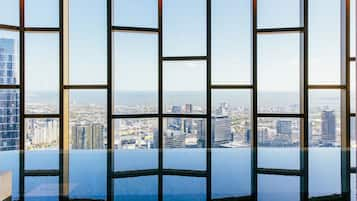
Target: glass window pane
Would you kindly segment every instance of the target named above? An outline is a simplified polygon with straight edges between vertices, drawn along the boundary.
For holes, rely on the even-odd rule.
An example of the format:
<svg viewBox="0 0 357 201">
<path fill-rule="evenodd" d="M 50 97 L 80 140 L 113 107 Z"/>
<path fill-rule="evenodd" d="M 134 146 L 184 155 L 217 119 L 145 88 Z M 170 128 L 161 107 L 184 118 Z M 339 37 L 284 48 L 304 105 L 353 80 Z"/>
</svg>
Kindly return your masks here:
<svg viewBox="0 0 357 201">
<path fill-rule="evenodd" d="M 19 84 L 19 33 L 17 32 L 8 31 L 4 31 L 0 30 L 0 85 L 12 85 Z"/>
<path fill-rule="evenodd" d="M 350 62 L 350 112 L 352 113 L 356 113 L 356 90 L 357 92 L 356 85 L 357 82 L 356 77 L 356 62 Z"/>
<path fill-rule="evenodd" d="M 115 113 L 125 114 L 146 113 L 158 113 L 158 38 L 157 34 L 136 33 L 128 32 L 118 32 L 114 34 L 115 46 L 114 54 L 115 78 L 114 80 L 115 84 Z"/>
<path fill-rule="evenodd" d="M 206 0 L 194 0 L 196 1 L 188 0 L 165 0 L 163 4 L 163 52 L 164 56 L 206 56 Z"/>
<path fill-rule="evenodd" d="M 40 201 L 44 200 L 49 201 L 58 201 L 59 199 L 59 178 L 57 177 L 26 177 L 25 180 L 25 200 L 28 201 Z"/>
<path fill-rule="evenodd" d="M 113 5 L 114 11 L 114 25 L 120 26 L 141 27 L 149 27 L 154 28 L 158 27 L 158 4 L 157 0 L 115 0 Z"/>
<path fill-rule="evenodd" d="M 309 93 L 309 169 L 309 196 L 311 197 L 329 195 L 341 193 L 341 145 L 340 141 L 341 131 L 340 98 L 341 90 L 311 90 Z M 324 167 L 322 172 L 320 167 Z"/>
<path fill-rule="evenodd" d="M 163 135 L 164 147 L 163 158 L 164 168 L 173 169 L 198 170 L 206 170 L 206 119 L 178 118 L 168 118 L 164 119 L 163 126 Z"/>
<path fill-rule="evenodd" d="M 170 61 L 168 62 L 164 62 L 163 67 L 163 96 L 164 112 L 169 113 L 174 113 L 179 114 L 186 113 L 206 113 L 206 61 Z"/>
<path fill-rule="evenodd" d="M 69 95 L 70 107 L 69 109 L 70 113 L 70 142 L 69 165 L 70 163 L 69 172 L 70 182 L 69 186 L 70 190 L 69 197 L 75 199 L 106 199 L 106 170 L 107 158 L 106 152 L 107 126 L 106 101 L 107 90 L 71 90 Z"/>
<path fill-rule="evenodd" d="M 205 201 L 206 199 L 206 179 L 204 178 L 195 177 L 173 176 L 164 176 L 163 181 L 163 200 L 166 201 Z"/>
<path fill-rule="evenodd" d="M 258 118 L 258 167 L 264 168 L 283 169 L 300 169 L 300 148 L 299 150 L 300 142 L 300 119 L 288 118 Z"/>
<path fill-rule="evenodd" d="M 214 84 L 251 84 L 251 74 L 252 68 L 251 63 L 252 59 L 251 52 L 252 34 L 251 15 L 251 1 L 221 0 L 214 0 L 212 3 L 212 80 Z"/>
<path fill-rule="evenodd" d="M 25 122 L 25 169 L 28 170 L 58 169 L 59 167 L 59 119 L 26 119 Z"/>
<path fill-rule="evenodd" d="M 30 27 L 59 27 L 59 0 L 26 0 L 25 3 L 25 26 Z"/>
<path fill-rule="evenodd" d="M 12 174 L 12 195 L 14 200 L 17 200 L 19 197 L 19 151 L 19 140 L 20 128 L 19 121 L 20 123 L 19 111 L 20 107 L 19 90 L 7 89 L 0 89 L 0 152 L 0 167 L 0 171 L 10 171 Z M 5 163 L 2 161 L 6 161 Z"/>
<path fill-rule="evenodd" d="M 134 170 L 147 169 L 153 169 L 158 168 L 158 119 L 136 119 L 125 119 L 115 120 L 115 138 L 114 142 L 116 151 L 115 152 L 115 170 L 120 171 Z"/>
<path fill-rule="evenodd" d="M 106 1 L 100 0 L 71 0 L 69 3 L 69 17 L 70 15 L 69 24 L 69 66 L 70 64 L 69 75 L 71 84 L 106 84 L 107 72 L 107 40 Z"/>
<path fill-rule="evenodd" d="M 300 21 L 300 0 L 259 0 L 257 4 L 258 6 L 257 11 L 258 9 L 258 28 L 277 28 L 296 27 L 300 27 L 303 22 Z"/>
<path fill-rule="evenodd" d="M 357 184 L 356 186 L 357 181 L 356 178 L 356 174 L 351 174 L 351 183 L 350 181 L 351 195 L 350 193 L 351 197 L 351 201 L 356 201 L 357 199 Z"/>
<path fill-rule="evenodd" d="M 12 25 L 17 26 L 19 25 L 19 15 L 20 11 L 19 6 L 19 1 L 15 0 L 1 0 L 0 3 L 0 24 Z"/>
<path fill-rule="evenodd" d="M 300 181 L 299 177 L 289 176 L 266 175 L 258 175 L 258 201 L 287 201 L 285 200 L 294 201 L 299 201 L 300 199 Z"/>
<path fill-rule="evenodd" d="M 356 36 L 357 38 L 356 29 L 356 0 L 350 0 L 350 56 L 352 57 L 356 57 Z"/>
<path fill-rule="evenodd" d="M 25 38 L 26 42 L 25 49 L 25 75 L 26 79 L 25 88 L 25 113 L 50 114 L 54 114 L 59 112 L 59 34 L 50 34 L 26 33 Z"/>
<path fill-rule="evenodd" d="M 261 113 L 299 113 L 300 106 L 299 102 L 300 78 L 300 34 L 294 33 L 289 34 L 266 34 L 258 36 L 258 111 Z"/>
<path fill-rule="evenodd" d="M 314 0 L 309 2 L 309 80 L 310 84 L 340 84 L 341 80 L 340 64 L 341 38 L 340 28 L 341 16 L 340 12 L 341 2 L 340 0 Z"/>
<path fill-rule="evenodd" d="M 355 117 L 351 117 L 350 120 L 350 137 L 351 141 L 350 142 L 351 150 L 350 155 L 351 167 L 355 167 L 357 166 L 356 161 L 356 150 L 357 152 L 356 145 L 356 119 Z"/>
<path fill-rule="evenodd" d="M 157 201 L 158 199 L 158 177 L 156 176 L 144 176 L 140 177 L 126 178 L 121 179 L 117 179 L 114 181 L 115 191 L 115 196 L 114 200 L 117 201 L 137 201 L 141 200 L 150 201 Z"/>
<path fill-rule="evenodd" d="M 251 178 L 251 136 L 252 127 L 251 120 L 252 116 L 251 105 L 251 90 L 214 90 L 212 93 L 212 113 L 213 113 L 211 126 L 212 148 L 212 194 L 213 198 L 227 198 L 245 196 L 250 195 L 251 191 Z"/>
</svg>

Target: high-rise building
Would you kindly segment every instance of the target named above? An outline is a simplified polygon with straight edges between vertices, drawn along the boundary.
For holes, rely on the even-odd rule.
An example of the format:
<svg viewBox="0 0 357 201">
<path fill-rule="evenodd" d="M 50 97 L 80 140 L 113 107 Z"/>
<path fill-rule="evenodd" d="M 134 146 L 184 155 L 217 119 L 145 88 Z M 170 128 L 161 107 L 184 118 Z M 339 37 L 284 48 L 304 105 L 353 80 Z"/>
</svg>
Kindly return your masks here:
<svg viewBox="0 0 357 201">
<path fill-rule="evenodd" d="M 72 149 L 103 149 L 104 147 L 104 126 L 100 124 L 92 124 L 88 122 L 82 122 L 72 126 L 72 134 L 71 132 L 72 138 Z"/>
<path fill-rule="evenodd" d="M 185 113 L 192 113 L 193 109 L 193 108 L 192 104 L 185 104 Z"/>
<path fill-rule="evenodd" d="M 7 90 L 3 89 L 5 90 L 0 90 L 0 151 L 11 150 L 15 150 L 19 148 L 19 93 L 15 90 Z M 0 85 L 12 85 L 16 84 L 16 71 L 15 67 L 16 65 L 15 44 L 15 40 L 11 39 L 7 39 L 1 38 L 0 41 Z"/>
<path fill-rule="evenodd" d="M 321 136 L 322 144 L 328 144 L 335 143 L 336 141 L 336 119 L 334 111 L 329 110 L 329 111 L 326 110 L 322 112 L 321 117 Z"/>
<path fill-rule="evenodd" d="M 231 126 L 231 121 L 229 117 L 225 115 L 215 115 L 217 116 L 212 116 L 212 125 L 211 129 L 212 135 L 212 142 L 213 144 L 218 146 L 221 144 L 223 144 L 232 141 Z"/>
<path fill-rule="evenodd" d="M 288 120 L 278 120 L 276 124 L 277 133 L 280 134 L 287 135 L 291 135 L 292 133 L 292 122 Z"/>
</svg>

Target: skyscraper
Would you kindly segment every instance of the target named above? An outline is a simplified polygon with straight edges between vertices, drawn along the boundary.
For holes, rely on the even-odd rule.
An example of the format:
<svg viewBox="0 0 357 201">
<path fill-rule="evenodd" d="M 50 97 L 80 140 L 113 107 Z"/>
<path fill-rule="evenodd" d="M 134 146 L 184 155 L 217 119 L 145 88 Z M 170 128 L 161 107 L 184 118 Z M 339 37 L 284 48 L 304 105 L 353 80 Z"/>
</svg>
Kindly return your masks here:
<svg viewBox="0 0 357 201">
<path fill-rule="evenodd" d="M 0 90 L 0 151 L 11 150 L 15 150 L 19 148 L 19 95 L 18 91 L 9 89 Z M 16 72 L 15 65 L 16 67 L 15 52 L 15 40 L 11 39 L 6 39 L 2 38 L 0 41 L 0 85 L 16 85 Z"/>
<path fill-rule="evenodd" d="M 231 121 L 229 117 L 225 115 L 215 115 L 217 116 L 212 116 L 212 143 L 213 143 L 218 146 L 220 145 L 218 144 L 223 144 L 232 141 L 231 126 Z"/>
<path fill-rule="evenodd" d="M 104 147 L 104 129 L 103 125 L 99 124 L 92 124 L 88 122 L 82 122 L 72 126 L 72 149 L 103 149 Z"/>
<path fill-rule="evenodd" d="M 323 111 L 321 115 L 321 136 L 322 144 L 328 144 L 335 143 L 336 141 L 336 119 L 334 111 L 329 111 L 325 110 L 327 111 Z"/>
</svg>

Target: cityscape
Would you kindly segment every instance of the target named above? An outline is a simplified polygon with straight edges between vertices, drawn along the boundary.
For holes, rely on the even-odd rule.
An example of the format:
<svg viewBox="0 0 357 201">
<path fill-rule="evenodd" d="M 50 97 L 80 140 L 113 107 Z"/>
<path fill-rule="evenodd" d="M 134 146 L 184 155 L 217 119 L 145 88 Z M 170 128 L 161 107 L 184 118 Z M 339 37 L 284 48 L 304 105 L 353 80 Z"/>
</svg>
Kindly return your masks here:
<svg viewBox="0 0 357 201">
<path fill-rule="evenodd" d="M 224 101 L 214 104 L 212 110 L 211 139 L 213 148 L 250 147 L 252 135 L 251 122 L 251 109 L 249 105 L 237 105 Z M 105 149 L 107 145 L 106 110 L 105 104 L 83 103 L 70 98 L 70 149 Z M 115 149 L 149 149 L 158 147 L 158 120 L 154 118 L 147 118 L 143 119 L 120 119 L 115 122 Z M 193 118 L 166 118 L 164 122 L 164 148 L 206 148 L 206 120 Z M 340 147 L 340 115 L 336 105 L 321 105 L 310 110 L 309 133 L 309 145 L 317 147 Z M 299 119 L 285 118 L 258 118 L 258 145 L 264 147 L 298 147 L 301 132 Z M 1 90 L 0 97 L 1 119 L 0 151 L 15 150 L 19 148 L 19 94 L 17 90 Z M 58 149 L 59 143 L 59 119 L 27 119 L 25 124 L 26 150 Z M 16 84 L 17 80 L 15 47 L 17 42 L 13 39 L 1 38 L 0 43 L 0 84 Z M 197 105 L 190 103 L 180 105 L 166 104 L 167 113 L 182 114 L 201 114 L 205 112 L 205 105 Z M 132 114 L 155 112 L 155 106 L 148 104 L 128 105 L 116 105 L 114 113 Z M 26 105 L 27 113 L 51 113 L 57 111 L 58 106 L 39 102 L 32 102 Z M 298 110 L 299 105 L 288 105 L 284 107 L 266 106 L 258 108 L 261 111 L 275 111 L 286 112 Z M 353 147 L 355 136 L 351 135 Z"/>
</svg>

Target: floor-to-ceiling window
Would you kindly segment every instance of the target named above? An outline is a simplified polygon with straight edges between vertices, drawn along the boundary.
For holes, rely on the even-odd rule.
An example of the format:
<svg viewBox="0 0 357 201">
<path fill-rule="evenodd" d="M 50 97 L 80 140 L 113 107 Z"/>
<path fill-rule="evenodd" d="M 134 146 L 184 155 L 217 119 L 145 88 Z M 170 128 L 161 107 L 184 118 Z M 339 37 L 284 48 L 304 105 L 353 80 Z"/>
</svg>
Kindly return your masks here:
<svg viewBox="0 0 357 201">
<path fill-rule="evenodd" d="M 81 199 L 130 201 L 243 200 L 276 201 L 325 199 L 329 200 L 356 199 L 356 134 L 355 128 L 356 82 L 355 45 L 356 0 L 74 0 L 0 0 L 0 170 L 12 172 L 13 200 L 46 200 Z"/>
</svg>

